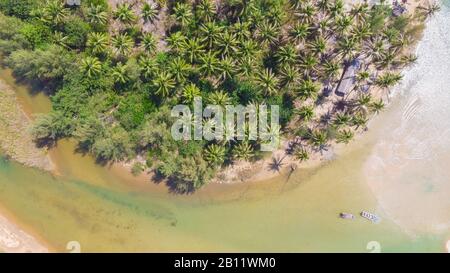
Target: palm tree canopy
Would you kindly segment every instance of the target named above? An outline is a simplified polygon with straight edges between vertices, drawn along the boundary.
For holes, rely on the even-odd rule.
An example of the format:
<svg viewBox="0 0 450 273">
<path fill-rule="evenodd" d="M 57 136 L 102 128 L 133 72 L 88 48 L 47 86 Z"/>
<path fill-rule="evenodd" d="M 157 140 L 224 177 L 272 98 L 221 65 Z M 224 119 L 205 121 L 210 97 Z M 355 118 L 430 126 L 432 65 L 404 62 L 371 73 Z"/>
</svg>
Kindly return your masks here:
<svg viewBox="0 0 450 273">
<path fill-rule="evenodd" d="M 116 11 L 114 13 L 114 17 L 124 24 L 130 24 L 134 23 L 137 18 L 137 17 L 130 4 L 126 2 L 125 3 L 121 3 L 117 5 Z"/>
<path fill-rule="evenodd" d="M 91 4 L 89 8 L 88 8 L 86 12 L 86 16 L 90 23 L 95 24 L 101 25 L 105 25 L 107 22 L 108 18 L 108 14 L 104 7 L 100 5 L 97 5 Z"/>
<path fill-rule="evenodd" d="M 95 33 L 90 33 L 88 36 L 87 42 L 87 46 L 92 52 L 92 53 L 96 54 L 105 52 L 109 44 L 109 38 L 106 33 L 97 33 L 93 32 Z"/>
<path fill-rule="evenodd" d="M 89 56 L 81 60 L 81 68 L 85 75 L 90 78 L 93 77 L 97 75 L 101 72 L 102 66 L 102 65 L 98 58 Z"/>
<path fill-rule="evenodd" d="M 212 145 L 208 146 L 204 152 L 204 157 L 207 162 L 211 165 L 214 166 L 218 166 L 222 165 L 225 159 L 225 151 L 226 153 L 225 147 L 215 144 L 210 144 Z"/>
</svg>

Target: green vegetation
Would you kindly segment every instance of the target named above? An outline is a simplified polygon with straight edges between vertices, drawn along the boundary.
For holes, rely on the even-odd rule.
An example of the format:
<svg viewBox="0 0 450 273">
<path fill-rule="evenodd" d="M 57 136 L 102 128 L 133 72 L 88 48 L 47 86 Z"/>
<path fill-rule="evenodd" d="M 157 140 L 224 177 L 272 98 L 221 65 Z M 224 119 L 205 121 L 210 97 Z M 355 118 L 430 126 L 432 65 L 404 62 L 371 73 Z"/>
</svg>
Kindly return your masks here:
<svg viewBox="0 0 450 273">
<path fill-rule="evenodd" d="M 20 1 L 7 0 L 0 3 L 0 51 L 17 76 L 45 88 L 53 101 L 53 111 L 37 120 L 32 132 L 39 144 L 50 145 L 61 138 L 71 137 L 79 140 L 79 150 L 93 154 L 101 163 L 132 159 L 139 155 L 147 159 L 147 165 L 141 163 L 133 165 L 133 173 L 137 175 L 150 166 L 159 174 L 167 178 L 171 187 L 178 192 L 189 192 L 202 186 L 223 166 L 238 160 L 257 160 L 260 141 L 175 141 L 170 135 L 170 108 L 179 103 L 192 104 L 194 97 L 201 96 L 206 102 L 220 105 L 233 104 L 276 104 L 280 106 L 282 128 L 287 137 L 299 135 L 302 147 L 296 150 L 296 157 L 301 161 L 309 159 L 309 149 L 321 152 L 333 141 L 348 143 L 356 130 L 364 128 L 370 113 L 377 113 L 385 106 L 382 100 L 373 101 L 366 91 L 376 85 L 387 90 L 402 79 L 397 69 L 415 62 L 416 57 L 407 50 L 419 37 L 423 20 L 435 11 L 437 7 L 423 8 L 420 16 L 401 15 L 395 18 L 389 5 L 383 3 L 372 6 L 362 3 L 346 8 L 342 0 L 280 0 L 214 1 L 210 0 L 188 1 L 119 1 L 119 5 L 110 7 L 106 0 L 84 0 L 81 6 L 67 6 L 60 0 Z M 341 76 L 356 57 L 361 61 L 363 70 L 357 76 L 356 83 L 344 98 L 325 96 L 324 87 L 335 89 L 341 81 Z M 328 109 L 327 113 L 317 110 L 318 106 Z"/>
</svg>

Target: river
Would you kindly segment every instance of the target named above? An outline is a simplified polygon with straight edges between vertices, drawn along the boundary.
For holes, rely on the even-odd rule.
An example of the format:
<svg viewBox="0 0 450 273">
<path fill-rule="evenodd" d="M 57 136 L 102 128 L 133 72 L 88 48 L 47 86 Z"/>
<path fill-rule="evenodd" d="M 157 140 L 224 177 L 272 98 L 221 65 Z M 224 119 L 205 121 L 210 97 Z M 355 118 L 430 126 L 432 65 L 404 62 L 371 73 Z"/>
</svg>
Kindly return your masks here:
<svg viewBox="0 0 450 273">
<path fill-rule="evenodd" d="M 450 237 L 450 170 L 447 166 L 450 161 L 450 51 L 450 10 L 444 7 L 428 25 L 425 36 L 418 49 L 419 63 L 405 74 L 404 83 L 399 87 L 387 110 L 371 121 L 370 131 L 341 151 L 336 159 L 317 169 L 299 169 L 289 178 L 283 175 L 272 180 L 234 185 L 210 185 L 190 196 L 169 194 L 165 186 L 143 181 L 119 170 L 96 165 L 92 158 L 73 153 L 74 145 L 69 141 L 62 141 L 50 154 L 57 163 L 60 175 L 56 176 L 26 167 L 4 159 L 0 160 L 0 204 L 14 216 L 19 224 L 32 230 L 59 251 L 66 251 L 67 242 L 78 241 L 82 251 L 129 252 L 188 251 L 327 252 L 369 252 L 367 245 L 374 240 L 383 252 L 420 251 L 444 252 L 445 243 Z M 16 89 L 26 113 L 47 112 L 50 106 L 48 99 L 42 94 L 31 95 L 25 86 L 15 83 L 7 70 L 2 70 L 0 77 Z M 337 213 L 344 211 L 358 214 L 362 209 L 376 212 L 383 220 L 377 225 L 359 217 L 353 221 L 340 220 Z"/>
</svg>

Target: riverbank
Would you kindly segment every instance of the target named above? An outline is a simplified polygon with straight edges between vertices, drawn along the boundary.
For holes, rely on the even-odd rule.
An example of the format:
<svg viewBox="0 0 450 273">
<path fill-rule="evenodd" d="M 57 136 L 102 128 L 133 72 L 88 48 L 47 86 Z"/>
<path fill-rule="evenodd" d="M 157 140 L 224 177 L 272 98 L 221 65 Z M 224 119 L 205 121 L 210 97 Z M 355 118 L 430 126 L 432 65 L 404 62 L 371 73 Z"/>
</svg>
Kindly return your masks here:
<svg viewBox="0 0 450 273">
<path fill-rule="evenodd" d="M 18 102 L 17 97 L 14 91 L 11 87 L 1 80 L 0 81 L 0 150 L 8 157 L 28 167 L 33 167 L 47 171 L 54 171 L 54 165 L 49 157 L 47 149 L 36 147 L 30 132 L 31 120 L 25 113 Z"/>
<path fill-rule="evenodd" d="M 12 220 L 13 216 L 9 214 L 4 210 L 0 208 L 0 251 L 8 253 L 46 253 L 50 252 L 51 247 L 48 245 L 37 239 L 38 236 L 34 234 L 32 236 L 29 231 L 24 231 L 23 228 L 18 225 Z"/>
<path fill-rule="evenodd" d="M 29 127 L 31 124 L 31 120 L 24 112 L 20 105 L 13 89 L 0 79 L 0 113 L 3 113 L 0 117 L 0 150 L 8 157 L 26 166 L 41 169 L 47 171 L 54 171 L 54 166 L 48 154 L 46 149 L 41 149 L 36 147 L 29 131 Z M 6 213 L 0 210 L 0 250 L 6 252 L 31 252 L 35 253 L 48 252 L 49 248 L 40 243 L 37 239 L 26 232 L 13 222 L 11 217 L 5 217 Z"/>
</svg>

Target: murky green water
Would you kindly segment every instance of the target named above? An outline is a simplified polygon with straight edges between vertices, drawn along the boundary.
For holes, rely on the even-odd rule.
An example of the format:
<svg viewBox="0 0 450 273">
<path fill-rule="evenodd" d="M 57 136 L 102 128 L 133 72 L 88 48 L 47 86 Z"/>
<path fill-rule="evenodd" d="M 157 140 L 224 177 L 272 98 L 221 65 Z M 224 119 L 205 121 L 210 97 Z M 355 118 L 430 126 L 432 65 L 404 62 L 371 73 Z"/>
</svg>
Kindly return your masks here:
<svg viewBox="0 0 450 273">
<path fill-rule="evenodd" d="M 450 238 L 450 232 L 446 229 L 435 231 L 411 228 L 411 224 L 401 219 L 409 218 L 404 209 L 398 210 L 393 198 L 393 190 L 388 193 L 371 191 L 373 176 L 396 185 L 395 197 L 402 206 L 413 205 L 408 195 L 403 203 L 402 188 L 414 182 L 440 172 L 436 169 L 422 168 L 419 174 L 414 172 L 388 181 L 390 168 L 369 168 L 372 177 L 368 177 L 368 165 L 375 158 L 388 161 L 393 156 L 389 153 L 376 153 L 381 144 L 394 138 L 386 128 L 386 123 L 398 125 L 401 116 L 403 103 L 409 98 L 407 93 L 395 99 L 390 109 L 372 122 L 370 132 L 357 141 L 335 160 L 316 170 L 306 170 L 300 169 L 289 178 L 282 176 L 271 181 L 233 185 L 211 185 L 191 196 L 178 196 L 168 193 L 164 185 L 144 184 L 125 174 L 95 165 L 91 158 L 73 154 L 73 145 L 67 141 L 60 143 L 51 156 L 57 160 L 61 176 L 57 177 L 4 160 L 0 160 L 0 204 L 14 214 L 24 226 L 30 227 L 58 250 L 63 252 L 68 241 L 79 241 L 83 251 L 259 251 L 263 252 L 280 251 L 294 252 L 303 251 L 336 251 L 369 252 L 366 248 L 369 241 L 379 241 L 382 251 L 430 251 L 437 252 L 444 251 L 445 241 Z M 338 213 L 344 211 L 358 214 L 362 209 L 377 212 L 383 219 L 381 223 L 373 224 L 359 217 L 353 221 L 345 221 L 338 218 Z M 47 100 L 40 96 L 32 98 L 23 92 L 19 92 L 24 107 L 31 112 L 45 112 L 49 105 Z M 440 39 L 448 39 L 448 32 L 441 33 L 432 25 L 426 39 Z M 444 192 L 449 188 L 449 177 L 442 173 L 443 177 L 433 191 Z M 450 17 L 446 9 L 433 24 L 442 25 Z M 432 201 L 445 212 L 450 212 L 450 208 L 440 201 L 440 197 Z M 438 223 L 449 221 L 448 213 L 436 215 Z M 421 190 L 414 198 L 425 198 Z M 415 85 L 408 83 L 404 88 L 413 89 Z M 447 123 L 442 123 L 443 129 L 448 130 Z M 414 216 L 416 212 L 412 209 L 407 212 Z M 3 72 L 2 77 L 7 77 L 7 73 Z"/>
</svg>

